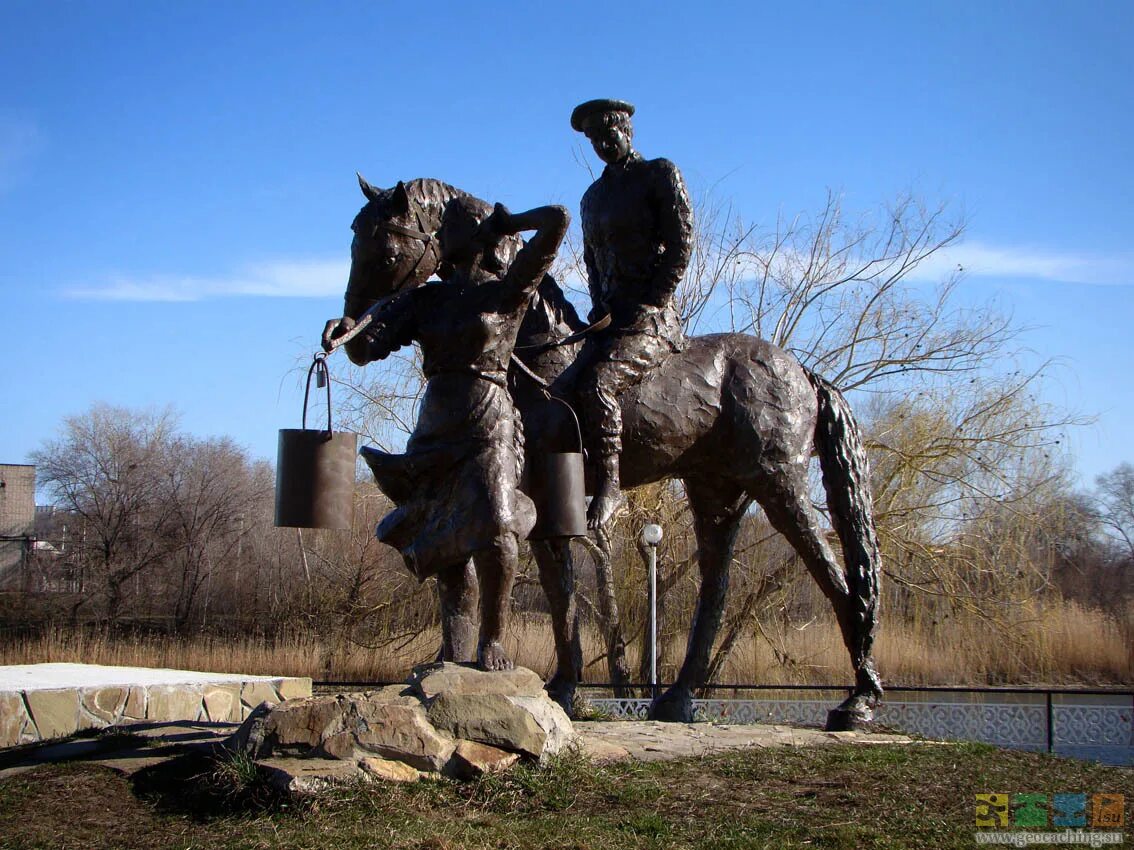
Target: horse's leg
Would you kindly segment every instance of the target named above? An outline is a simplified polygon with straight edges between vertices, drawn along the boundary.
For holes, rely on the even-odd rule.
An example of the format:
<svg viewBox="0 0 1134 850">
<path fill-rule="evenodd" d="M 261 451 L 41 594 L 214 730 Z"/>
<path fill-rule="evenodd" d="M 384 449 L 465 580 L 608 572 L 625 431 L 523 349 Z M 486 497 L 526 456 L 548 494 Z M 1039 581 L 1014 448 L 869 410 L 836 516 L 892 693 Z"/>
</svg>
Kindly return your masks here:
<svg viewBox="0 0 1134 850">
<path fill-rule="evenodd" d="M 709 483 L 686 480 L 685 486 L 694 520 L 701 580 L 698 602 L 691 627 L 684 661 L 676 682 L 651 705 L 650 716 L 654 719 L 679 722 L 693 722 L 693 691 L 705 683 L 712 647 L 719 629 L 727 598 L 730 560 L 741 519 L 750 501 L 740 488 L 720 482 Z"/>
<path fill-rule="evenodd" d="M 626 655 L 626 643 L 616 596 L 613 569 L 613 550 L 609 527 L 595 530 L 593 543 L 589 537 L 580 538 L 591 550 L 595 560 L 597 607 L 605 642 L 609 679 L 615 698 L 625 698 L 631 696 L 629 686 L 632 681 Z"/>
<path fill-rule="evenodd" d="M 476 643 L 478 623 L 477 613 L 479 592 L 476 572 L 471 559 L 460 565 L 451 567 L 440 572 L 437 577 L 442 629 L 442 647 L 440 660 L 461 663 L 472 662 L 476 657 Z"/>
<path fill-rule="evenodd" d="M 828 729 L 848 729 L 871 721 L 873 704 L 876 698 L 869 686 L 861 694 L 858 685 L 871 681 L 873 662 L 864 667 L 864 660 L 856 656 L 856 647 L 861 644 L 858 623 L 844 573 L 826 541 L 808 493 L 805 473 L 801 469 L 782 467 L 770 472 L 753 491 L 771 523 L 789 542 L 801 557 L 809 571 L 833 606 L 843 639 L 851 655 L 856 674 L 856 692 L 836 709 L 829 713 Z"/>
<path fill-rule="evenodd" d="M 532 550 L 538 565 L 540 581 L 548 601 L 556 650 L 556 671 L 545 687 L 546 692 L 572 717 L 575 691 L 582 671 L 582 653 L 579 632 L 579 621 L 575 593 L 575 571 L 569 539 L 531 541 Z"/>
</svg>

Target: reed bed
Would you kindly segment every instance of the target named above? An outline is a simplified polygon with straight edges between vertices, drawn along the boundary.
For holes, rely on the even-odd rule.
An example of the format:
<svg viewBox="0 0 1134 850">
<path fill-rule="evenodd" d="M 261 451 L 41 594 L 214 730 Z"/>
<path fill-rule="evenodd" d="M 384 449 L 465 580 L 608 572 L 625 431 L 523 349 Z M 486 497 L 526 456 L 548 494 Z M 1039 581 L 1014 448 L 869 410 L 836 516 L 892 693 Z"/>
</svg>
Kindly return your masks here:
<svg viewBox="0 0 1134 850">
<path fill-rule="evenodd" d="M 1130 624 L 1123 624 L 1097 610 L 1084 609 L 1072 602 L 1014 611 L 1012 622 L 997 622 L 973 616 L 951 618 L 933 627 L 917 627 L 900 622 L 883 622 L 876 639 L 875 652 L 878 668 L 886 682 L 897 685 L 1059 685 L 1134 684 L 1134 649 Z M 848 657 L 835 624 L 815 622 L 805 628 L 764 629 L 766 636 L 751 637 L 739 643 L 718 680 L 732 683 L 847 684 L 849 677 Z"/>
<path fill-rule="evenodd" d="M 956 616 L 928 627 L 885 621 L 876 641 L 877 663 L 886 683 L 908 685 L 1081 685 L 1134 683 L 1134 645 L 1131 624 L 1072 603 L 1041 603 L 1012 612 L 1012 620 L 995 622 L 973 616 Z M 372 648 L 349 644 L 336 646 L 314 634 L 297 634 L 286 638 L 197 636 L 188 638 L 148 635 L 117 637 L 98 632 L 56 627 L 34 636 L 0 640 L 0 665 L 65 662 L 186 669 L 216 672 L 301 676 L 344 681 L 400 681 L 412 665 L 433 659 L 441 642 L 437 629 L 428 629 L 409 640 Z M 802 628 L 783 623 L 767 624 L 739 641 L 717 679 L 721 683 L 846 684 L 851 679 L 847 654 L 834 624 L 817 620 Z M 548 676 L 554 667 L 554 645 L 547 617 L 525 615 L 517 617 L 506 646 L 516 663 Z M 591 628 L 583 634 L 587 681 L 606 681 L 601 635 Z M 670 681 L 676 674 L 685 646 L 676 637 L 661 647 L 660 678 Z M 641 650 L 641 633 L 629 636 L 628 662 L 637 671 Z"/>
</svg>

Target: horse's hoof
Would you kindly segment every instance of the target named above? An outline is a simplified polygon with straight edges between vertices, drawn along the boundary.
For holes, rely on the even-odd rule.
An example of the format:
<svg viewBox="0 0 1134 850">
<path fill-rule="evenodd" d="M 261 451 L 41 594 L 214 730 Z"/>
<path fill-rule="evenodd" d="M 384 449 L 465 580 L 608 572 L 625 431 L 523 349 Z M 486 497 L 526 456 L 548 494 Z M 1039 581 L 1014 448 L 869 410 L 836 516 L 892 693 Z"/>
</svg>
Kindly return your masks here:
<svg viewBox="0 0 1134 850">
<path fill-rule="evenodd" d="M 869 731 L 872 727 L 872 718 L 858 712 L 836 708 L 828 712 L 825 730 L 831 732 L 856 731 Z"/>
<path fill-rule="evenodd" d="M 666 722 L 691 723 L 694 718 L 694 713 L 691 695 L 684 692 L 675 693 L 671 691 L 661 696 L 651 704 L 648 714 L 648 719 Z"/>
<path fill-rule="evenodd" d="M 863 695 L 856 695 L 849 698 L 836 708 L 829 711 L 825 729 L 832 732 L 843 731 L 867 731 L 872 728 L 874 716 L 874 702 L 870 697 Z"/>
</svg>

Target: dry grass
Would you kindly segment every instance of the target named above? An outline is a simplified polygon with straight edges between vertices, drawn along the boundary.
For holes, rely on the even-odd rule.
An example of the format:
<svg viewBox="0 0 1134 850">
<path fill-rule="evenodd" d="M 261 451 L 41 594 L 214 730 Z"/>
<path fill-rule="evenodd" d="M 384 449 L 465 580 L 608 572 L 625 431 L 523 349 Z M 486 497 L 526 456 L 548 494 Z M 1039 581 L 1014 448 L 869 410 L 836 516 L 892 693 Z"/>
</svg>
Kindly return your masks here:
<svg viewBox="0 0 1134 850">
<path fill-rule="evenodd" d="M 1038 604 L 1015 612 L 1011 626 L 971 617 L 955 617 L 921 628 L 886 620 L 876 643 L 877 664 L 887 683 L 908 685 L 1069 684 L 1134 683 L 1134 651 L 1129 628 L 1102 613 L 1070 604 Z M 353 681 L 399 681 L 412 665 L 434 658 L 441 639 L 433 629 L 407 643 L 376 649 L 352 646 L 335 654 L 328 667 L 328 646 L 315 635 L 301 635 L 273 642 L 260 638 L 112 637 L 57 628 L 35 638 L 25 638 L 0 646 L 0 664 L 73 662 L 296 676 Z M 850 677 L 846 652 L 834 624 L 818 620 L 800 629 L 781 623 L 765 625 L 764 631 L 740 640 L 718 681 L 734 683 L 846 684 Z M 549 676 L 554 666 L 554 644 L 546 618 L 530 615 L 516 618 L 507 646 L 515 662 Z M 661 678 L 668 680 L 675 676 L 684 645 L 674 640 L 662 650 Z M 591 630 L 584 635 L 584 656 L 589 661 L 601 657 L 602 640 Z M 606 678 L 604 663 L 589 665 L 585 678 L 595 682 Z M 632 669 L 636 669 L 640 646 L 634 641 L 627 650 Z"/>
<path fill-rule="evenodd" d="M 260 637 L 237 638 L 200 636 L 191 638 L 149 635 L 129 637 L 115 637 L 104 634 L 57 628 L 35 637 L 25 638 L 0 647 L 0 664 L 23 664 L 49 662 L 70 662 L 195 670 L 207 672 L 297 676 L 372 681 L 404 678 L 404 661 L 419 652 L 418 662 L 430 656 L 429 646 L 437 646 L 427 633 L 397 653 L 356 649 L 344 658 L 341 652 L 334 667 L 329 671 L 321 664 L 327 653 L 327 644 L 315 635 L 293 636 L 286 639 L 270 640 Z"/>
<path fill-rule="evenodd" d="M 316 635 L 299 635 L 273 641 L 260 637 L 237 638 L 200 636 L 189 638 L 155 635 L 116 637 L 99 632 L 54 628 L 41 635 L 0 643 L 0 665 L 64 662 L 180 669 L 225 673 L 301 676 L 349 681 L 400 681 L 411 666 L 434 658 L 440 645 L 440 630 L 428 629 L 409 642 L 376 649 L 354 646 L 337 652 L 329 669 L 325 663 L 329 650 L 327 643 Z M 508 648 L 517 664 L 550 675 L 554 662 L 554 645 L 549 625 L 537 619 L 518 620 L 508 637 Z M 597 656 L 598 635 L 585 640 L 592 657 Z"/>
<path fill-rule="evenodd" d="M 1021 616 L 1011 625 L 997 624 L 974 617 L 950 619 L 933 627 L 918 629 L 900 622 L 883 622 L 876 643 L 876 660 L 886 682 L 908 685 L 1067 684 L 1134 683 L 1134 649 L 1121 624 L 1101 612 L 1083 609 L 1073 603 L 1018 612 Z M 847 655 L 835 625 L 816 622 L 801 630 L 791 628 L 765 629 L 768 638 L 751 638 L 738 647 L 721 677 L 721 681 L 846 684 L 848 676 Z"/>
</svg>

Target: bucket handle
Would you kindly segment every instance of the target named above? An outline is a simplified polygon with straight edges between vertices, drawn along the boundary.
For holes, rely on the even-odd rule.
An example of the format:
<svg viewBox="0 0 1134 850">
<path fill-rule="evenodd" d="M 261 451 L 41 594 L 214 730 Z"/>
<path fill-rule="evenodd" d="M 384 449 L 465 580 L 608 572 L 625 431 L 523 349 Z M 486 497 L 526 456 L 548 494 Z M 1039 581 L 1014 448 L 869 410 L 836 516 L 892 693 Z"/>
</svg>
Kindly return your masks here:
<svg viewBox="0 0 1134 850">
<path fill-rule="evenodd" d="M 331 396 L 329 371 L 326 362 L 326 355 L 323 351 L 313 355 L 313 362 L 308 372 L 304 398 L 302 421 L 302 428 L 306 430 L 307 413 L 312 377 L 316 376 L 316 387 L 326 386 L 327 410 L 327 426 L 326 430 L 329 436 L 333 433 L 332 429 Z"/>
<path fill-rule="evenodd" d="M 574 422 L 576 430 L 578 449 L 578 454 L 587 455 L 583 446 L 583 441 L 580 422 L 578 417 L 572 405 L 563 399 L 550 393 L 545 393 L 549 400 L 558 402 L 567 408 Z"/>
<path fill-rule="evenodd" d="M 552 393 L 550 384 L 538 375 L 521 359 L 513 352 L 510 357 L 511 364 L 516 366 L 520 373 L 524 374 L 536 384 L 539 391 L 547 400 L 558 402 L 566 407 L 570 413 L 575 424 L 579 449 L 579 453 L 586 457 L 586 451 L 584 447 L 580 422 L 573 406 L 564 399 Z M 592 330 L 605 328 L 609 323 L 610 316 L 608 316 L 580 334 L 588 333 Z"/>
</svg>

